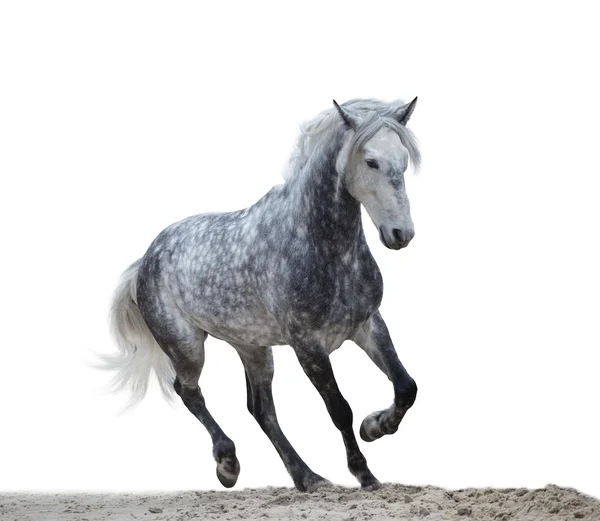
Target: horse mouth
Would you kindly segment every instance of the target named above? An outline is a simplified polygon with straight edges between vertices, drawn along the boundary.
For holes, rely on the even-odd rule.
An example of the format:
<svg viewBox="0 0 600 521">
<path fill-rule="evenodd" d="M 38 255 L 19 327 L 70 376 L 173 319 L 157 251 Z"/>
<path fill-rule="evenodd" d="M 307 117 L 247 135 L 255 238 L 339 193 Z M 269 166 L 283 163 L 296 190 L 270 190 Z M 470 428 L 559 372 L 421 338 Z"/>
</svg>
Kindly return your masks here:
<svg viewBox="0 0 600 521">
<path fill-rule="evenodd" d="M 379 228 L 379 234 L 380 240 L 385 247 L 392 250 L 398 250 L 404 248 L 408 245 L 410 241 L 400 241 L 395 238 L 386 238 L 386 234 L 384 233 L 382 228 Z"/>
<path fill-rule="evenodd" d="M 385 247 L 389 249 L 396 249 L 398 248 L 393 248 L 387 241 L 382 229 L 380 227 L 379 232 L 379 234 L 380 240 Z"/>
</svg>

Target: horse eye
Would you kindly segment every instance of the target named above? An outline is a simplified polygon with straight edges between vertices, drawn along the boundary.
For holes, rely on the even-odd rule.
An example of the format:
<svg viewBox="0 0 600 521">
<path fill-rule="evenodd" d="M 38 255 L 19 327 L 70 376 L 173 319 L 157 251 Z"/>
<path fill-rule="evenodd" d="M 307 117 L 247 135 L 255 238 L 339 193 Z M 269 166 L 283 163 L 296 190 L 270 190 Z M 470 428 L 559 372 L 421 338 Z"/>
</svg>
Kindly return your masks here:
<svg viewBox="0 0 600 521">
<path fill-rule="evenodd" d="M 379 165 L 377 161 L 376 160 L 368 159 L 366 161 L 367 166 L 368 166 L 373 169 L 378 169 L 379 167 Z"/>
</svg>

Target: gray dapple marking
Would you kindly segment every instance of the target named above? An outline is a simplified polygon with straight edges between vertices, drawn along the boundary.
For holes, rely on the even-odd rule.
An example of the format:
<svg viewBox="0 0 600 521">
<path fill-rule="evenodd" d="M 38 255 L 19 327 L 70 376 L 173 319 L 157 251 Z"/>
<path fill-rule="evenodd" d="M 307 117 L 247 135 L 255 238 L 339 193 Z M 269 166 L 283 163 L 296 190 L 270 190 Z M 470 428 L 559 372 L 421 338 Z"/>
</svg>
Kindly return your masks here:
<svg viewBox="0 0 600 521">
<path fill-rule="evenodd" d="M 230 343 L 238 352 L 246 372 L 247 407 L 275 447 L 298 489 L 311 491 L 328 481 L 313 472 L 292 447 L 278 424 L 272 396 L 273 360 L 271 346 L 289 344 L 294 350 L 303 369 L 320 394 L 336 427 L 340 430 L 346 449 L 349 469 L 365 489 L 379 486 L 358 446 L 352 427 L 353 413 L 337 386 L 328 356 L 348 338 L 356 342 L 393 383 L 395 402 L 388 408 L 365 417 L 359 432 L 365 442 L 396 432 L 401 419 L 416 400 L 417 386 L 398 358 L 386 326 L 378 310 L 383 292 L 382 277 L 366 243 L 361 222 L 360 203 L 365 206 L 387 248 L 398 249 L 406 246 L 415 235 L 403 178 L 410 160 L 418 168 L 420 157 L 415 138 L 406 125 L 416 105 L 416 98 L 411 103 L 353 100 L 324 112 L 304 126 L 282 185 L 275 186 L 253 206 L 236 212 L 196 215 L 168 227 L 156 238 L 144 256 L 126 270 L 115 295 L 111 313 L 112 326 L 121 354 L 106 360 L 106 367 L 116 370 L 115 387 L 131 387 L 133 402 L 143 398 L 152 368 L 166 396 L 174 391 L 211 434 L 219 481 L 226 487 L 235 485 L 240 469 L 233 444 L 207 410 L 198 382 L 204 361 L 204 342 L 209 335 Z"/>
</svg>

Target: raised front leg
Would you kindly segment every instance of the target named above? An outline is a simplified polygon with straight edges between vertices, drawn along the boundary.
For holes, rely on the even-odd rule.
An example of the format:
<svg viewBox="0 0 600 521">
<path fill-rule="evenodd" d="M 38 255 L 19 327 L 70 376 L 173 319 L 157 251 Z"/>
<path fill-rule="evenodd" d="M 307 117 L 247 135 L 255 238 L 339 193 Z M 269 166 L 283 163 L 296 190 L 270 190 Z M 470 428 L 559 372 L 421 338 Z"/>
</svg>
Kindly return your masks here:
<svg viewBox="0 0 600 521">
<path fill-rule="evenodd" d="M 322 347 L 316 344 L 307 344 L 303 342 L 292 346 L 303 369 L 323 399 L 334 424 L 341 431 L 347 454 L 348 468 L 364 489 L 375 489 L 381 486 L 380 482 L 375 478 L 369 469 L 365 458 L 359 448 L 352 428 L 353 416 L 351 408 L 340 392 L 332 370 L 328 354 Z"/>
<path fill-rule="evenodd" d="M 409 375 L 399 359 L 391 339 L 386 324 L 378 311 L 370 320 L 364 323 L 353 339 L 357 345 L 363 349 L 377 366 L 385 373 L 393 385 L 395 398 L 392 406 L 387 409 L 370 414 L 363 420 L 360 430 L 361 438 L 368 442 L 373 441 L 385 435 L 395 433 L 402 419 L 407 411 L 415 401 L 417 393 L 417 386 L 415 382 Z"/>
</svg>

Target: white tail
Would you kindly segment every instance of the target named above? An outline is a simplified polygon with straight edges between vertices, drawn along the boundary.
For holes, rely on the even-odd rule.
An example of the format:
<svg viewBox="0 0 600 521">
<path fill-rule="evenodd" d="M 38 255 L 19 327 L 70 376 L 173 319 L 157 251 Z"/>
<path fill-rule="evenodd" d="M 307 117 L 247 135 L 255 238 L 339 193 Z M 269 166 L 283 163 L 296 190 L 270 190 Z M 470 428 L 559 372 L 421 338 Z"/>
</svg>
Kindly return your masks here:
<svg viewBox="0 0 600 521">
<path fill-rule="evenodd" d="M 175 375 L 173 367 L 169 359 L 159 346 L 146 324 L 137 305 L 136 298 L 137 277 L 140 259 L 129 267 L 123 274 L 114 295 L 110 313 L 110 321 L 111 331 L 117 343 L 120 352 L 115 355 L 103 356 L 103 364 L 99 367 L 117 372 L 113 379 L 111 389 L 114 393 L 128 387 L 131 392 L 131 396 L 126 408 L 130 408 L 142 400 L 147 391 L 151 371 L 154 370 L 161 389 L 166 398 L 172 402 L 174 397 L 173 383 Z"/>
</svg>

